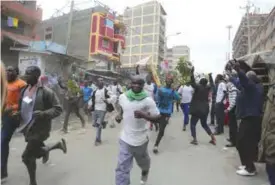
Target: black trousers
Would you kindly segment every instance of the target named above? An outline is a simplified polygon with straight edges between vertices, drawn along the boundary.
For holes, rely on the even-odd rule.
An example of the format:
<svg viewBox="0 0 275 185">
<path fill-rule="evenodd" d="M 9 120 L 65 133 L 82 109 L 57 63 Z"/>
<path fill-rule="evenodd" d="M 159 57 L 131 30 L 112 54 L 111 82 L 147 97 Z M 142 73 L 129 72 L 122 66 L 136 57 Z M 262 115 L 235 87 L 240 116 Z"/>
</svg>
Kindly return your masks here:
<svg viewBox="0 0 275 185">
<path fill-rule="evenodd" d="M 155 146 L 158 146 L 161 140 L 164 135 L 165 129 L 168 123 L 170 116 L 171 115 L 165 114 L 160 114 L 162 115 L 159 121 L 159 130 L 157 138 L 155 144 Z"/>
<path fill-rule="evenodd" d="M 232 110 L 231 108 L 231 112 L 230 110 L 228 114 L 229 118 L 229 139 L 231 143 L 231 144 L 236 145 L 237 141 L 237 133 L 238 129 L 236 116 L 235 111 L 236 107 L 235 106 Z"/>
<path fill-rule="evenodd" d="M 225 107 L 223 103 L 224 102 L 219 102 L 221 103 L 216 103 L 215 106 L 216 121 L 217 123 L 216 132 L 220 134 L 220 133 L 224 133 L 224 128 L 225 112 L 224 114 Z"/>
<path fill-rule="evenodd" d="M 254 172 L 256 170 L 255 168 L 254 161 L 257 161 L 258 149 L 258 143 L 260 139 L 261 125 L 261 117 L 258 117 L 252 116 L 250 117 L 246 117 L 241 120 L 237 137 L 237 148 L 240 158 L 242 165 L 246 166 L 246 170 L 250 172 Z"/>
<path fill-rule="evenodd" d="M 74 112 L 79 119 L 81 120 L 82 126 L 83 127 L 85 127 L 85 121 L 83 117 L 80 113 L 80 109 L 79 108 L 78 103 L 68 103 L 68 105 L 66 109 L 65 117 L 63 126 L 63 130 L 67 131 L 68 129 L 68 124 L 69 118 L 71 113 Z"/>
<path fill-rule="evenodd" d="M 214 125 L 215 123 L 215 102 L 212 102 L 211 106 L 210 115 L 211 124 Z"/>
</svg>

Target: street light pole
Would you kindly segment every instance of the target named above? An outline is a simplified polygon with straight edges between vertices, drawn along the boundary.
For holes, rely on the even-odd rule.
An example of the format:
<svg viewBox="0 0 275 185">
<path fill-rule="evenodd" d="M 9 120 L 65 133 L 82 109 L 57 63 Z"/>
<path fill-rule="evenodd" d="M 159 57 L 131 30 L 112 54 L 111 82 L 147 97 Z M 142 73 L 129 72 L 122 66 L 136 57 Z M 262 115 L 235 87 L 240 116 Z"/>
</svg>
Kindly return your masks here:
<svg viewBox="0 0 275 185">
<path fill-rule="evenodd" d="M 231 54 L 231 33 L 232 25 L 228 25 L 226 28 L 228 29 L 228 45 L 229 43 L 228 49 L 227 60 L 230 60 Z"/>
<path fill-rule="evenodd" d="M 250 22 L 250 18 L 249 16 L 250 10 L 254 5 L 248 0 L 246 5 L 245 7 L 241 7 L 242 9 L 246 9 L 246 15 L 247 29 L 247 33 L 248 41 L 247 39 L 248 43 L 248 54 L 251 54 L 251 37 Z"/>
</svg>

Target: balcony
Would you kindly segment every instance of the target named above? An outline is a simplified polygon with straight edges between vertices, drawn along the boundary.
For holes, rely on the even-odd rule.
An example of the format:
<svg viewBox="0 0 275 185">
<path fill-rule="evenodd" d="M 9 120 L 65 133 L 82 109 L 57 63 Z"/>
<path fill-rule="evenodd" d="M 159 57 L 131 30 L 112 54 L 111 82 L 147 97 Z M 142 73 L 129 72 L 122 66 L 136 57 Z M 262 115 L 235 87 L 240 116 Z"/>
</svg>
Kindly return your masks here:
<svg viewBox="0 0 275 185">
<path fill-rule="evenodd" d="M 41 22 L 42 18 L 42 9 L 38 8 L 36 9 L 32 9 L 28 8 L 23 4 L 19 2 L 11 1 L 1 1 L 1 12 L 7 15 L 13 15 L 18 18 L 29 24 L 35 24 Z"/>
<path fill-rule="evenodd" d="M 114 34 L 114 37 L 115 41 L 120 41 L 121 42 L 121 46 L 124 50 L 126 46 L 125 45 L 125 36 L 120 34 Z"/>
</svg>

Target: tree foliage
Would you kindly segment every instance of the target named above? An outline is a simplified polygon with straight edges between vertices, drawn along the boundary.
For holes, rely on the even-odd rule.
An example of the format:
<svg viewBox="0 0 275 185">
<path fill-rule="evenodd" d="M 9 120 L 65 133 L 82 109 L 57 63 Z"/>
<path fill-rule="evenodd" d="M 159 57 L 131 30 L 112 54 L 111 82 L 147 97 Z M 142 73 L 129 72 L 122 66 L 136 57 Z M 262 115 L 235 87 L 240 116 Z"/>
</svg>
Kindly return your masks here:
<svg viewBox="0 0 275 185">
<path fill-rule="evenodd" d="M 181 57 L 180 59 L 179 57 L 179 60 L 177 64 L 176 69 L 179 73 L 179 79 L 180 83 L 184 84 L 189 81 L 190 81 L 190 77 L 191 73 L 192 63 L 188 61 L 187 61 L 185 57 Z"/>
</svg>

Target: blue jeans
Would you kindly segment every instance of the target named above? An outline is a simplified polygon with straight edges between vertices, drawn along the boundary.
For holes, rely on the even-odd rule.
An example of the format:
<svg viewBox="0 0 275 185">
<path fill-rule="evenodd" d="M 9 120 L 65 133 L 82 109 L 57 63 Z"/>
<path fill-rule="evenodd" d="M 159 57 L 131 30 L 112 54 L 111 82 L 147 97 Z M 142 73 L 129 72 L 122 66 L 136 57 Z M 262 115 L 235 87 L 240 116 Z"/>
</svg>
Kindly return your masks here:
<svg viewBox="0 0 275 185">
<path fill-rule="evenodd" d="M 6 176 L 8 175 L 7 164 L 8 166 L 9 148 L 9 144 L 11 140 L 12 136 L 16 129 L 19 124 L 19 121 L 16 119 L 6 115 L 2 115 L 2 120 L 1 139 L 1 173 L 2 177 Z"/>
<path fill-rule="evenodd" d="M 201 124 L 201 125 L 207 133 L 208 135 L 212 135 L 212 131 L 211 130 L 207 124 L 207 115 L 201 116 L 196 116 L 192 115 L 191 120 L 191 126 L 190 124 L 191 130 L 191 134 L 194 139 L 198 139 L 196 137 L 196 125 L 199 120 L 200 120 Z"/>
<path fill-rule="evenodd" d="M 103 125 L 104 120 L 106 112 L 106 111 L 99 110 L 95 110 L 94 113 L 94 124 L 95 124 L 97 129 L 96 134 L 96 141 L 101 142 L 101 136 Z"/>
<path fill-rule="evenodd" d="M 266 164 L 266 172 L 267 172 L 270 184 L 271 185 L 275 185 L 275 164 L 271 165 L 272 164 Z"/>
<path fill-rule="evenodd" d="M 190 103 L 181 103 L 180 105 L 183 113 L 184 115 L 184 123 L 183 121 L 184 125 L 184 126 L 188 125 L 189 121 L 189 111 Z"/>
</svg>

